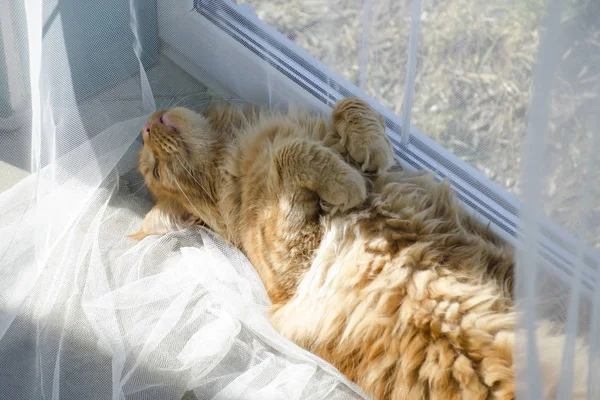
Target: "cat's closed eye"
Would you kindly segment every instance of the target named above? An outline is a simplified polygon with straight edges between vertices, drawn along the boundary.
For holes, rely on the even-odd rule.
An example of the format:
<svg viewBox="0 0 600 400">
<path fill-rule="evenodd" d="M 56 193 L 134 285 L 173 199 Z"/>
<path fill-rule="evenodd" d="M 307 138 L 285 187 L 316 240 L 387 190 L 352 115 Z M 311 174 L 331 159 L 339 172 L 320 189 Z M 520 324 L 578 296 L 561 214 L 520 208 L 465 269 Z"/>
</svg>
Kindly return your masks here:
<svg viewBox="0 0 600 400">
<path fill-rule="evenodd" d="M 158 160 L 157 160 L 153 170 L 153 174 L 156 179 L 159 180 L 160 180 L 160 176 L 158 168 L 159 162 L 158 164 Z"/>
</svg>

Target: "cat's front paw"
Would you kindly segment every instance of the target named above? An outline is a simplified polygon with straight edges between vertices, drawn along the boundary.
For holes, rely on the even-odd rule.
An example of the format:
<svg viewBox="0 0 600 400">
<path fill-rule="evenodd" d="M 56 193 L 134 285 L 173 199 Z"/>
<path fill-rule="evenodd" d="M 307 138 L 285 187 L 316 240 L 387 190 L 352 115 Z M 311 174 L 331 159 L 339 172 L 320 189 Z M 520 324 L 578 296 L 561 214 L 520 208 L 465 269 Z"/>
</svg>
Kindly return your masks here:
<svg viewBox="0 0 600 400">
<path fill-rule="evenodd" d="M 338 211 L 345 211 L 358 206 L 364 202 L 367 196 L 367 191 L 365 179 L 354 169 L 347 165 L 345 165 L 344 171 L 338 171 L 335 173 L 332 171 L 324 172 L 324 175 L 332 174 L 331 179 L 323 179 L 323 185 L 316 191 L 320 198 L 320 204 L 322 209 L 327 212 L 334 213 Z"/>
<path fill-rule="evenodd" d="M 387 139 L 383 137 L 371 137 L 371 138 L 360 140 L 349 140 L 347 146 L 351 158 L 359 165 L 362 172 L 370 174 L 377 174 L 385 171 L 392 166 L 394 161 L 393 154 L 391 150 L 391 145 Z"/>
<path fill-rule="evenodd" d="M 333 119 L 336 130 L 352 161 L 359 165 L 362 172 L 369 173 L 378 173 L 386 170 L 394 164 L 394 158 L 391 143 L 387 136 L 383 117 L 370 107 L 368 103 L 356 98 L 346 98 L 337 104 L 333 113 Z"/>
</svg>

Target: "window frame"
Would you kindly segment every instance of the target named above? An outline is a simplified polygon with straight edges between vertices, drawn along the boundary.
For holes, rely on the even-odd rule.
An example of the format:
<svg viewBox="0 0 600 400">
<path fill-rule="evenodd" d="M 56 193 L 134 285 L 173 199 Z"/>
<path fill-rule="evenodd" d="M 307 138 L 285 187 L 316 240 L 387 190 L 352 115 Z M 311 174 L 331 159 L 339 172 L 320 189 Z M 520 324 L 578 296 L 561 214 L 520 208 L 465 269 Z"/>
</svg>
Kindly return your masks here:
<svg viewBox="0 0 600 400">
<path fill-rule="evenodd" d="M 520 202 L 502 187 L 412 126 L 407 145 L 401 142 L 401 118 L 323 64 L 268 24 L 259 19 L 248 4 L 237 4 L 229 0 L 190 0 L 184 2 L 165 0 L 158 3 L 159 36 L 163 42 L 163 52 L 176 63 L 224 97 L 244 97 L 257 103 L 271 104 L 272 96 L 263 86 L 266 79 L 275 81 L 285 89 L 286 101 L 299 102 L 321 111 L 330 110 L 336 102 L 345 97 L 356 96 L 368 101 L 385 119 L 387 130 L 396 155 L 407 170 L 428 170 L 439 180 L 447 180 L 461 203 L 500 236 L 515 246 L 519 245 L 519 218 Z M 552 270 L 562 280 L 569 282 L 574 278 L 579 244 L 573 236 L 543 216 L 540 220 L 540 233 L 538 242 L 539 262 L 543 268 Z M 226 62 L 227 58 L 216 50 L 213 43 L 221 43 L 243 60 L 245 73 L 258 78 L 241 89 L 218 69 L 219 62 Z M 600 259 L 593 249 L 585 247 L 582 277 L 584 292 L 588 295 L 593 291 Z M 212 63 L 206 63 L 201 57 L 211 57 Z M 190 36 L 198 40 L 190 41 Z"/>
</svg>

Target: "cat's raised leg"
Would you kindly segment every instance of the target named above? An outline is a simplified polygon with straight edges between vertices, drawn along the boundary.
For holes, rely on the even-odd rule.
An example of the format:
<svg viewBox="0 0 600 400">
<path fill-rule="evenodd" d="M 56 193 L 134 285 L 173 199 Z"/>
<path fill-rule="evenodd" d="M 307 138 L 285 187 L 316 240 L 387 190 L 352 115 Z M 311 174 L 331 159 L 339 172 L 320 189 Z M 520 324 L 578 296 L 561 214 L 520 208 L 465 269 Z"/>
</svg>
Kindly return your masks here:
<svg viewBox="0 0 600 400">
<path fill-rule="evenodd" d="M 358 165 L 364 173 L 378 173 L 386 170 L 394 164 L 393 150 L 385 129 L 385 121 L 382 115 L 373 110 L 369 104 L 357 98 L 345 98 L 336 104 L 332 117 L 338 141 L 332 148 L 343 146 L 352 161 Z"/>
<path fill-rule="evenodd" d="M 359 172 L 342 159 L 340 155 L 318 143 L 300 139 L 291 139 L 273 147 L 268 162 L 262 170 L 260 163 L 257 170 L 247 172 L 251 174 L 267 175 L 265 185 L 255 184 L 245 189 L 248 198 L 253 198 L 253 205 L 256 209 L 255 217 L 248 223 L 251 227 L 242 239 L 242 247 L 259 274 L 266 288 L 274 307 L 278 307 L 286 302 L 296 291 L 300 280 L 312 263 L 314 251 L 319 245 L 323 234 L 321 221 L 322 209 L 343 211 L 360 205 L 366 199 L 366 181 Z"/>
</svg>

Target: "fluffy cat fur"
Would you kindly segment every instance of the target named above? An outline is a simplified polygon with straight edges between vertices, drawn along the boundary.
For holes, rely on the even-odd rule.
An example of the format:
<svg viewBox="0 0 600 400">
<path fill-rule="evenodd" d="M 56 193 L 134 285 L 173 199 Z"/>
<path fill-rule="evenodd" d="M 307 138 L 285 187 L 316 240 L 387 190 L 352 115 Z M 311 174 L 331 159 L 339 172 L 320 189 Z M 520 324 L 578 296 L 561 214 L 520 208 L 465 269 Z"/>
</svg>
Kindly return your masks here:
<svg viewBox="0 0 600 400">
<path fill-rule="evenodd" d="M 374 399 L 515 399 L 515 315 L 512 300 L 513 250 L 462 209 L 446 184 L 436 183 L 430 175 L 404 172 L 395 164 L 382 117 L 361 100 L 351 98 L 339 101 L 330 117 L 296 112 L 282 113 L 250 107 L 214 106 L 200 114 L 181 107 L 153 114 L 143 129 L 144 145 L 139 154 L 139 168 L 157 204 L 147 216 L 135 239 L 201 223 L 237 245 L 255 266 L 272 301 L 271 322 L 281 334 L 334 365 Z M 562 336 L 551 335 L 547 326 L 541 326 L 538 337 L 545 395 L 555 394 Z M 584 396 L 585 373 L 577 372 L 573 396 Z"/>
</svg>

